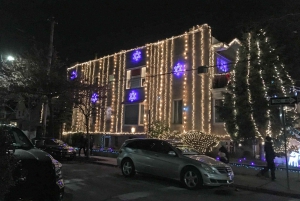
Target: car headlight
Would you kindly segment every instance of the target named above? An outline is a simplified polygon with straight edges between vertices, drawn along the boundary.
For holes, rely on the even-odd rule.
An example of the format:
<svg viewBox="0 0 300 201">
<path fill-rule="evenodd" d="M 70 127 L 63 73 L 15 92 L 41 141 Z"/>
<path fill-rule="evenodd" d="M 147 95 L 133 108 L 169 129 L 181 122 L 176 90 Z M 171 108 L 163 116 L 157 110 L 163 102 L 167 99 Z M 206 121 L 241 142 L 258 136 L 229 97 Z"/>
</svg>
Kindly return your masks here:
<svg viewBox="0 0 300 201">
<path fill-rule="evenodd" d="M 212 174 L 216 174 L 216 172 L 213 168 L 208 165 L 201 163 L 200 165 L 207 173 Z"/>
</svg>

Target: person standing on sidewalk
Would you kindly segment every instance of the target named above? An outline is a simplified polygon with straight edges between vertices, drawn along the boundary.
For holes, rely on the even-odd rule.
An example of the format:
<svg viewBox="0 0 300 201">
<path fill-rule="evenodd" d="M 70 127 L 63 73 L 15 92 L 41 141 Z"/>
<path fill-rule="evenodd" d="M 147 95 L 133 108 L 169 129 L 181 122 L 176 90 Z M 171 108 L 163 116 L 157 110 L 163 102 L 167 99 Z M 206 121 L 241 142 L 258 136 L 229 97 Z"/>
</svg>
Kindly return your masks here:
<svg viewBox="0 0 300 201">
<path fill-rule="evenodd" d="M 219 152 L 218 154 L 220 158 L 220 161 L 227 164 L 228 162 L 229 164 L 229 153 L 225 146 L 226 145 L 225 142 L 221 142 L 221 147 L 219 148 Z"/>
<path fill-rule="evenodd" d="M 265 147 L 264 145 L 265 156 L 267 163 L 267 167 L 266 167 L 262 170 L 261 171 L 257 176 L 264 176 L 270 169 L 271 171 L 271 178 L 273 182 L 276 178 L 275 177 L 275 165 L 274 161 L 275 157 L 275 153 L 273 147 L 273 145 L 271 141 L 272 140 L 271 137 L 267 136 L 266 138 Z"/>
<path fill-rule="evenodd" d="M 84 152 L 85 157 L 86 155 L 86 144 L 87 140 L 85 135 L 82 135 L 80 138 L 80 144 L 79 151 L 78 155 L 80 156 L 81 152 L 82 148 Z"/>
</svg>

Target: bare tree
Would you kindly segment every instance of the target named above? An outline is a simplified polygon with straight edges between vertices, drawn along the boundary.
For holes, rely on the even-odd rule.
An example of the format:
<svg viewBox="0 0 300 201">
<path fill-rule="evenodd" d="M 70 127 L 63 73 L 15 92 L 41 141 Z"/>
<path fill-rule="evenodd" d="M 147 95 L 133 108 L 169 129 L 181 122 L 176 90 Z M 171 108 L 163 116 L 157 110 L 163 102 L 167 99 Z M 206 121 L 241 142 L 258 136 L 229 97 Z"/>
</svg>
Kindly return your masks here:
<svg viewBox="0 0 300 201">
<path fill-rule="evenodd" d="M 108 85 L 100 86 L 96 84 L 90 84 L 84 81 L 74 80 L 72 85 L 73 89 L 72 98 L 74 105 L 74 107 L 79 109 L 79 111 L 83 114 L 84 118 L 84 122 L 87 135 L 88 143 L 87 156 L 89 159 L 90 155 L 90 145 L 91 141 L 90 136 L 90 122 L 92 115 L 96 112 L 96 108 L 99 103 L 100 100 L 107 98 L 106 93 L 106 92 L 109 88 Z"/>
</svg>

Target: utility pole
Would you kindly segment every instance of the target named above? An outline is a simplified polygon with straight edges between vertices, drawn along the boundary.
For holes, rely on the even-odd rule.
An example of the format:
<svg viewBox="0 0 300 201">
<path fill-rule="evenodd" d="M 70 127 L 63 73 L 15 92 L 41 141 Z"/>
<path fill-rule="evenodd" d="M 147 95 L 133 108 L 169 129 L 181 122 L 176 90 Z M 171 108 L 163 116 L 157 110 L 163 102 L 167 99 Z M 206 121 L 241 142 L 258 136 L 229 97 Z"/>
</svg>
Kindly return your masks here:
<svg viewBox="0 0 300 201">
<path fill-rule="evenodd" d="M 48 77 L 50 72 L 52 62 L 53 48 L 54 29 L 55 23 L 54 16 L 47 20 L 49 20 L 51 24 L 50 37 L 49 51 L 48 55 L 48 59 L 47 72 Z M 48 97 L 47 95 L 46 100 L 43 105 L 43 109 L 42 126 L 42 134 L 45 138 L 46 134 L 47 116 L 48 104 Z"/>
</svg>

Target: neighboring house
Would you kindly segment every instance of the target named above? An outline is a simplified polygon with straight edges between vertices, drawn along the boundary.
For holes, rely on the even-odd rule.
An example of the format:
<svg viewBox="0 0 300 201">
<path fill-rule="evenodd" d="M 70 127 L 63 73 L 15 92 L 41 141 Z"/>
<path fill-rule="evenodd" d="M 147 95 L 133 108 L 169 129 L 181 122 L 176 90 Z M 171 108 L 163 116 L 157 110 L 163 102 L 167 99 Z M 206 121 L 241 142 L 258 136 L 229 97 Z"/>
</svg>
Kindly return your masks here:
<svg viewBox="0 0 300 201">
<path fill-rule="evenodd" d="M 110 83 L 111 90 L 107 95 L 107 99 L 97 101 L 96 112 L 91 118 L 92 122 L 90 130 L 95 134 L 101 134 L 101 146 L 119 146 L 127 136 L 141 136 L 146 135 L 149 123 L 156 121 L 165 121 L 172 131 L 186 132 L 192 130 L 198 130 L 206 133 L 226 136 L 223 123 L 214 107 L 220 104 L 223 98 L 222 94 L 229 79 L 230 63 L 235 61 L 235 53 L 240 41 L 236 39 L 228 44 L 222 43 L 211 36 L 211 28 L 207 25 L 194 27 L 184 34 L 128 50 L 119 52 L 108 56 L 78 64 L 67 69 L 70 78 L 77 77 L 99 85 Z M 72 130 L 64 133 L 85 132 L 84 118 L 77 107 L 73 109 Z M 198 72 L 198 66 L 207 66 L 207 69 L 202 68 Z M 202 69 L 208 73 L 201 73 Z"/>
<path fill-rule="evenodd" d="M 0 122 L 2 123 L 11 124 L 16 126 L 25 132 L 26 135 L 31 139 L 35 137 L 36 137 L 36 132 L 38 128 L 39 126 L 40 128 L 40 116 L 41 106 L 36 99 L 24 101 L 24 100 L 11 99 L 11 100 L 6 101 L 3 105 L 0 110 Z"/>
</svg>

